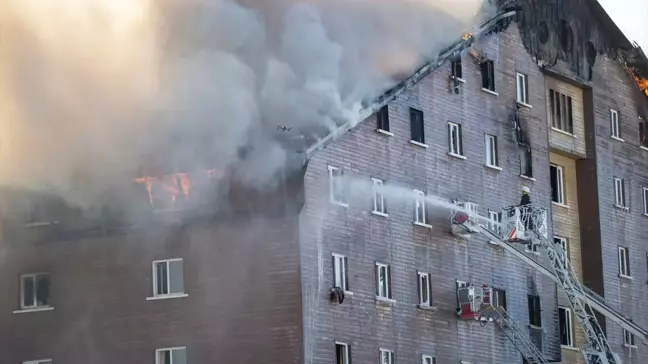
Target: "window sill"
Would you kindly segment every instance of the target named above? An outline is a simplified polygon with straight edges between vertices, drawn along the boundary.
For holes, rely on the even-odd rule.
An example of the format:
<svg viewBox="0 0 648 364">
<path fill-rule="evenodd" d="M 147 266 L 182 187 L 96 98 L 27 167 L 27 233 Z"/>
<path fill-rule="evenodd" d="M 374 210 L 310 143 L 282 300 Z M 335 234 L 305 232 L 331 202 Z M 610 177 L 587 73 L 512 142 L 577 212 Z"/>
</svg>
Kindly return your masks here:
<svg viewBox="0 0 648 364">
<path fill-rule="evenodd" d="M 637 345 L 623 344 L 622 346 L 626 348 L 635 349 L 639 347 Z"/>
<path fill-rule="evenodd" d="M 410 142 L 413 146 L 414 145 L 424 148 L 429 148 L 429 145 L 416 141 L 412 140 L 410 140 Z"/>
<path fill-rule="evenodd" d="M 620 142 L 625 142 L 625 140 L 619 137 L 618 137 L 611 135 L 610 138 L 616 140 Z"/>
<path fill-rule="evenodd" d="M 349 207 L 349 204 L 341 202 L 335 201 L 330 201 L 329 200 L 330 204 L 338 206 L 345 207 L 345 208 Z"/>
<path fill-rule="evenodd" d="M 58 221 L 44 221 L 42 222 L 33 222 L 24 224 L 24 227 L 28 227 L 26 228 L 33 227 L 38 227 L 55 225 L 59 223 Z"/>
<path fill-rule="evenodd" d="M 535 183 L 536 179 L 535 178 L 528 176 L 520 174 L 519 177 L 525 179 L 532 181 L 534 181 Z"/>
<path fill-rule="evenodd" d="M 380 134 L 382 134 L 388 136 L 393 136 L 395 135 L 391 132 L 386 130 L 380 129 L 376 129 L 376 132 Z"/>
<path fill-rule="evenodd" d="M 375 300 L 377 304 L 387 305 L 391 305 L 395 303 L 397 301 L 394 299 L 379 296 L 375 296 Z"/>
<path fill-rule="evenodd" d="M 354 293 L 355 292 L 351 291 L 344 290 L 344 294 L 345 296 L 349 296 L 350 297 L 354 295 Z"/>
<path fill-rule="evenodd" d="M 624 279 L 633 281 L 635 279 L 631 276 L 620 274 L 618 274 L 618 277 Z"/>
<path fill-rule="evenodd" d="M 639 148 L 645 151 L 648 151 L 648 147 L 643 146 L 639 146 Z"/>
<path fill-rule="evenodd" d="M 568 209 L 570 208 L 569 206 L 563 203 L 559 203 L 554 201 L 551 201 L 552 205 L 557 206 Z"/>
<path fill-rule="evenodd" d="M 387 215 L 389 214 L 377 211 L 371 211 L 371 214 L 374 215 L 378 216 L 385 217 L 385 218 L 389 216 Z"/>
<path fill-rule="evenodd" d="M 432 225 L 430 225 L 428 224 L 415 221 L 414 220 L 413 225 L 414 225 L 430 229 L 432 229 Z"/>
<path fill-rule="evenodd" d="M 528 253 L 537 255 L 541 255 L 540 254 L 538 251 L 534 251 L 526 249 L 525 248 L 525 252 Z"/>
<path fill-rule="evenodd" d="M 52 306 L 44 306 L 46 307 L 28 308 L 22 309 L 13 311 L 14 314 L 19 314 L 35 312 L 50 311 L 54 310 L 54 307 Z"/>
<path fill-rule="evenodd" d="M 164 295 L 149 297 L 146 298 L 147 301 L 157 300 L 172 299 L 177 298 L 181 298 L 188 297 L 188 294 L 184 293 L 182 294 L 174 294 Z"/>
<path fill-rule="evenodd" d="M 516 104 L 527 108 L 532 109 L 532 105 L 529 104 L 518 100 L 516 100 Z"/>
<path fill-rule="evenodd" d="M 486 88 L 481 88 L 481 92 L 482 91 L 489 94 L 496 96 L 499 96 L 499 93 L 496 92 Z"/>
<path fill-rule="evenodd" d="M 458 154 L 450 152 L 447 153 L 447 154 L 452 157 L 464 160 L 468 159 L 465 156 Z"/>
<path fill-rule="evenodd" d="M 466 80 L 462 78 L 454 76 L 451 76 L 451 79 L 461 83 L 466 83 Z"/>
<path fill-rule="evenodd" d="M 569 136 L 575 139 L 575 137 L 572 133 L 559 129 L 555 127 L 551 127 L 551 130 L 555 131 L 555 132 Z"/>
<path fill-rule="evenodd" d="M 615 204 L 614 207 L 617 209 L 622 210 L 627 212 L 628 210 L 629 212 L 629 207 L 624 206 Z"/>
<path fill-rule="evenodd" d="M 576 347 L 572 346 L 564 345 L 561 344 L 561 349 L 569 350 L 574 351 L 578 351 L 576 352 L 580 351 L 580 349 Z"/>
<path fill-rule="evenodd" d="M 544 329 L 540 326 L 536 326 L 531 324 L 528 324 L 528 326 L 530 329 L 534 329 L 540 331 L 541 329 L 544 333 Z"/>
<path fill-rule="evenodd" d="M 648 213 L 645 212 L 642 214 L 644 217 L 648 217 Z"/>
<path fill-rule="evenodd" d="M 433 312 L 437 310 L 437 308 L 436 306 L 428 305 L 424 305 L 418 304 L 417 307 L 422 310 L 431 311 Z"/>
<path fill-rule="evenodd" d="M 501 167 L 494 165 L 485 164 L 485 167 L 495 170 L 500 171 L 502 171 L 502 167 Z"/>
<path fill-rule="evenodd" d="M 497 242 L 492 240 L 488 240 L 488 244 L 489 244 L 496 247 L 500 246 L 501 245 Z"/>
</svg>

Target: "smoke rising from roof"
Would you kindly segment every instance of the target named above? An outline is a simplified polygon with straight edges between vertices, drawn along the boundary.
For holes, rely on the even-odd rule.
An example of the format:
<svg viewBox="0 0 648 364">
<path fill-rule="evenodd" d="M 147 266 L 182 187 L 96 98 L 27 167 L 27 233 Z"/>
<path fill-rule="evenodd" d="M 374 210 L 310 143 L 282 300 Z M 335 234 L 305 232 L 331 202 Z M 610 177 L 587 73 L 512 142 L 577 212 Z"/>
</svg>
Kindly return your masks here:
<svg viewBox="0 0 648 364">
<path fill-rule="evenodd" d="M 236 165 L 245 183 L 260 187 L 272 180 L 275 172 L 284 165 L 287 151 L 304 148 L 303 138 L 315 137 L 348 120 L 355 120 L 362 100 L 371 100 L 395 82 L 394 78 L 409 73 L 461 35 L 462 31 L 482 19 L 485 9 L 484 0 L 272 0 L 4 0 L 0 6 L 0 184 L 35 189 L 53 189 L 74 203 L 85 204 L 134 176 L 142 165 L 164 164 L 182 169 L 207 167 L 221 169 Z"/>
</svg>

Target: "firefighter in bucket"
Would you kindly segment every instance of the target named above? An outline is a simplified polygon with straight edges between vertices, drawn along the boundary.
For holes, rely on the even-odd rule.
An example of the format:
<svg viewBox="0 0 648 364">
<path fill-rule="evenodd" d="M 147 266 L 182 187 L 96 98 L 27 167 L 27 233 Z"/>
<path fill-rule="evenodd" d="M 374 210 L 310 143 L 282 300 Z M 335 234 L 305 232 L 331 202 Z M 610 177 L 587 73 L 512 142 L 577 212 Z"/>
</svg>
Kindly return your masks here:
<svg viewBox="0 0 648 364">
<path fill-rule="evenodd" d="M 522 195 L 521 200 L 519 205 L 520 215 L 525 227 L 525 235 L 529 235 L 526 233 L 535 229 L 535 225 L 533 220 L 533 216 L 530 195 L 530 188 L 525 185 L 522 189 Z"/>
</svg>

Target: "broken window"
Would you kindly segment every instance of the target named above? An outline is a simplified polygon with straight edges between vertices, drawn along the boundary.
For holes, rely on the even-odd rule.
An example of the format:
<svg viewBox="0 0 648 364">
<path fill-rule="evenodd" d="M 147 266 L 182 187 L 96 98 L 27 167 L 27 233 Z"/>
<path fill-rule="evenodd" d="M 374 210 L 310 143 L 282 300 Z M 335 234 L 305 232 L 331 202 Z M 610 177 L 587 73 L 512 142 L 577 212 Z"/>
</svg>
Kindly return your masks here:
<svg viewBox="0 0 648 364">
<path fill-rule="evenodd" d="M 573 342 L 572 313 L 570 308 L 559 307 L 559 318 L 560 336 L 561 346 L 573 347 L 574 341 Z"/>
<path fill-rule="evenodd" d="M 488 60 L 481 63 L 482 88 L 495 92 L 495 77 L 494 62 L 489 60 Z"/>
<path fill-rule="evenodd" d="M 207 196 L 217 173 L 213 170 L 204 170 L 188 173 L 176 173 L 157 176 L 135 178 L 135 182 L 139 183 L 145 186 L 149 202 L 153 210 L 159 212 L 180 210 L 205 204 L 208 200 Z"/>
<path fill-rule="evenodd" d="M 550 116 L 552 123 L 552 127 L 570 134 L 574 133 L 573 132 L 572 98 L 564 94 L 558 92 L 550 88 L 549 94 L 550 110 L 551 115 Z"/>
<path fill-rule="evenodd" d="M 520 160 L 521 170 L 520 172 L 521 176 L 527 177 L 529 178 L 533 178 L 532 163 L 532 159 L 531 148 L 527 146 L 519 146 Z"/>
<path fill-rule="evenodd" d="M 555 165 L 550 165 L 550 174 L 552 193 L 552 201 L 559 204 L 565 204 L 564 180 L 563 167 Z"/>
<path fill-rule="evenodd" d="M 454 78 L 459 79 L 463 79 L 462 70 L 462 63 L 461 58 L 462 57 L 458 56 L 456 58 L 451 61 L 451 76 Z"/>
<path fill-rule="evenodd" d="M 492 291 L 492 296 L 491 298 L 492 302 L 492 306 L 497 307 L 501 307 L 505 309 L 505 311 L 507 307 L 506 300 L 506 291 L 503 289 L 493 288 Z"/>
<path fill-rule="evenodd" d="M 643 148 L 648 148 L 648 121 L 643 120 L 640 118 L 639 126 L 640 132 L 640 146 L 645 147 Z"/>
<path fill-rule="evenodd" d="M 423 112 L 414 108 L 410 108 L 410 118 L 411 136 L 411 140 L 420 143 L 425 144 L 424 131 L 424 125 Z"/>
<path fill-rule="evenodd" d="M 21 309 L 32 309 L 42 307 L 49 307 L 49 289 L 50 283 L 49 278 L 49 274 L 43 273 L 37 274 L 29 274 L 21 276 Z"/>
<path fill-rule="evenodd" d="M 377 128 L 380 130 L 386 131 L 390 131 L 389 120 L 389 112 L 387 104 L 378 111 L 376 115 L 377 119 Z"/>
<path fill-rule="evenodd" d="M 529 322 L 531 326 L 538 327 L 542 327 L 541 318 L 540 296 L 535 295 L 528 295 L 528 302 Z"/>
</svg>

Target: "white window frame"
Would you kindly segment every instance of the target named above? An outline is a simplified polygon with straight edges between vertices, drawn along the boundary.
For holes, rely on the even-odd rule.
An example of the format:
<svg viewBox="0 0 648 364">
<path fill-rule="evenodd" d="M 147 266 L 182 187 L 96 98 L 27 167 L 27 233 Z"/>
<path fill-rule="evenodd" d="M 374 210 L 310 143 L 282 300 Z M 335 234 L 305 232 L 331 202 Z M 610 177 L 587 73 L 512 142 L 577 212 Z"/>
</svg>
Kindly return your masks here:
<svg viewBox="0 0 648 364">
<path fill-rule="evenodd" d="M 486 162 L 486 166 L 491 168 L 500 169 L 499 160 L 497 138 L 495 135 L 485 134 Z"/>
<path fill-rule="evenodd" d="M 565 192 L 564 169 L 563 167 L 558 165 L 552 164 L 550 164 L 550 167 L 552 167 L 556 168 L 556 173 L 558 193 L 558 200 L 560 201 L 553 201 L 552 199 L 552 202 L 560 205 L 566 205 L 565 200 Z"/>
<path fill-rule="evenodd" d="M 373 188 L 373 208 L 372 213 L 383 216 L 387 216 L 387 212 L 385 204 L 384 191 L 384 181 L 376 178 L 372 178 Z"/>
<path fill-rule="evenodd" d="M 348 261 L 346 256 L 341 254 L 333 253 L 332 252 L 332 256 L 334 260 L 334 273 L 333 271 L 334 279 L 334 285 L 341 288 L 346 292 L 348 292 L 347 281 L 348 277 L 347 266 Z"/>
<path fill-rule="evenodd" d="M 563 261 L 566 267 L 568 260 L 569 262 L 569 243 L 567 238 L 562 237 L 558 236 L 554 236 L 554 241 L 555 243 L 557 239 L 564 251 L 564 259 Z"/>
<path fill-rule="evenodd" d="M 51 363 L 52 361 L 52 359 L 38 359 L 40 360 L 35 360 L 23 361 L 22 364 L 38 364 Z"/>
<path fill-rule="evenodd" d="M 340 346 L 344 348 L 344 351 L 345 359 L 343 364 L 349 364 L 350 362 L 349 348 L 349 344 L 342 342 L 336 341 L 335 343 L 335 347 L 336 353 L 335 351 L 336 359 L 336 364 L 338 364 L 337 361 L 337 350 L 338 346 Z"/>
<path fill-rule="evenodd" d="M 631 273 L 630 266 L 629 249 L 626 247 L 618 246 L 618 258 L 619 276 L 624 277 L 631 278 Z"/>
<path fill-rule="evenodd" d="M 464 157 L 463 152 L 462 139 L 460 129 L 461 128 L 460 124 L 453 122 L 448 122 L 449 154 L 455 156 Z"/>
<path fill-rule="evenodd" d="M 525 105 L 529 105 L 528 100 L 528 76 L 517 71 L 516 76 L 517 103 L 518 102 Z"/>
<path fill-rule="evenodd" d="M 558 309 L 561 310 L 565 311 L 566 323 L 569 335 L 568 336 L 568 341 L 570 341 L 566 344 L 561 343 L 561 347 L 574 348 L 574 338 L 573 317 L 571 308 L 559 306 Z"/>
<path fill-rule="evenodd" d="M 635 338 L 633 334 L 628 331 L 622 328 L 623 332 L 623 338 L 624 344 L 622 344 L 626 347 L 636 348 L 637 347 Z"/>
<path fill-rule="evenodd" d="M 643 206 L 643 214 L 647 216 L 648 216 L 648 188 L 644 187 L 642 187 Z"/>
<path fill-rule="evenodd" d="M 417 271 L 418 278 L 419 294 L 418 304 L 422 307 L 432 307 L 432 302 L 431 298 L 432 294 L 431 292 L 432 288 L 431 279 L 431 275 L 426 272 Z M 425 285 L 427 292 L 427 299 L 424 299 L 423 289 Z"/>
<path fill-rule="evenodd" d="M 613 139 L 622 140 L 620 132 L 619 115 L 618 111 L 614 109 L 610 109 L 611 136 Z"/>
<path fill-rule="evenodd" d="M 489 217 L 488 228 L 499 235 L 501 235 L 501 216 L 500 212 L 493 210 L 488 209 L 488 213 Z"/>
<path fill-rule="evenodd" d="M 184 282 L 184 262 L 183 258 L 172 258 L 170 259 L 156 260 L 152 262 L 152 273 L 153 293 L 152 297 L 146 298 L 149 299 L 169 298 L 178 297 L 186 297 L 187 295 L 185 291 Z M 171 271 L 169 262 L 182 261 L 183 277 L 183 292 L 179 292 L 171 293 Z M 166 263 L 167 267 L 166 271 L 167 273 L 167 289 L 169 293 L 157 293 L 157 273 L 156 266 L 161 263 Z"/>
<path fill-rule="evenodd" d="M 377 289 L 376 293 L 377 297 L 385 299 L 391 299 L 391 286 L 389 270 L 390 270 L 390 265 L 385 263 L 375 262 L 376 275 L 376 279 Z M 381 283 L 381 275 L 384 270 L 384 287 Z"/>
<path fill-rule="evenodd" d="M 436 359 L 434 356 L 426 355 L 422 355 L 422 364 L 436 364 Z"/>
<path fill-rule="evenodd" d="M 39 305 L 37 296 L 38 288 L 37 281 L 37 277 L 44 275 L 48 276 L 48 281 L 51 288 L 50 273 L 40 272 L 38 273 L 21 274 L 20 279 L 20 306 L 19 306 L 21 310 L 35 310 L 43 308 L 47 308 L 51 307 L 51 304 Z M 24 304 L 25 294 L 25 279 L 30 277 L 34 279 L 34 284 L 33 288 L 34 290 L 33 294 L 34 300 L 34 304 L 27 306 Z"/>
<path fill-rule="evenodd" d="M 387 349 L 381 348 L 379 350 L 379 357 L 380 359 L 379 364 L 394 364 L 394 352 L 395 351 Z M 384 361 L 384 359 L 387 359 L 387 362 Z"/>
<path fill-rule="evenodd" d="M 162 352 L 167 351 L 171 352 L 180 350 L 184 350 L 185 352 L 185 357 L 186 355 L 186 347 L 172 347 L 168 348 L 164 348 L 156 349 L 155 352 L 155 363 L 158 364 L 165 364 L 159 362 L 159 353 Z M 173 356 L 171 356 L 171 364 L 175 364 L 173 362 Z"/>
<path fill-rule="evenodd" d="M 348 203 L 346 201 L 346 196 L 336 196 L 336 191 L 342 194 L 345 192 L 338 191 L 335 187 L 341 187 L 335 184 L 340 182 L 336 182 L 336 179 L 334 177 L 335 172 L 339 172 L 338 178 L 344 178 L 344 169 L 340 168 L 329 165 L 328 167 L 329 189 L 329 201 L 330 203 L 345 207 L 348 207 Z"/>
<path fill-rule="evenodd" d="M 415 200 L 415 218 L 414 223 L 422 225 L 427 225 L 426 207 L 425 194 L 423 191 L 418 190 L 414 190 Z"/>
<path fill-rule="evenodd" d="M 625 186 L 625 182 L 623 178 L 614 177 L 614 187 L 615 201 L 615 205 L 616 207 L 625 208 L 626 206 Z"/>
</svg>

